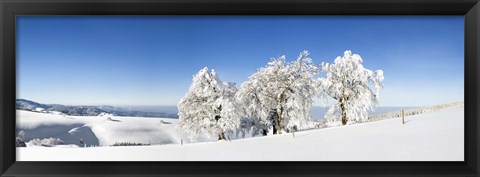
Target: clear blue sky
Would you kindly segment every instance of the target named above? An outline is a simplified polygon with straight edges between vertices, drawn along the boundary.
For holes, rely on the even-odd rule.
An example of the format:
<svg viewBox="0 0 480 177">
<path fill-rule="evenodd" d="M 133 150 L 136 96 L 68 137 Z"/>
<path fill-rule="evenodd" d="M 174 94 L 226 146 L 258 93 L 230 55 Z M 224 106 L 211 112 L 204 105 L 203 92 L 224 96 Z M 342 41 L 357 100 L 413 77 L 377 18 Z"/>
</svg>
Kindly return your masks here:
<svg viewBox="0 0 480 177">
<path fill-rule="evenodd" d="M 383 69 L 385 74 L 384 87 L 380 96 L 380 106 L 423 106 L 464 100 L 464 16 L 235 16 L 52 16 L 17 16 L 17 97 L 44 103 L 53 103 L 77 105 L 176 105 L 181 97 L 188 91 L 193 75 L 204 67 L 215 69 L 223 81 L 241 83 L 273 57 L 284 55 L 290 60 L 294 60 L 300 51 L 309 50 L 315 63 L 331 62 L 346 50 L 350 50 L 361 55 L 364 60 L 365 67 L 372 70 Z"/>
</svg>

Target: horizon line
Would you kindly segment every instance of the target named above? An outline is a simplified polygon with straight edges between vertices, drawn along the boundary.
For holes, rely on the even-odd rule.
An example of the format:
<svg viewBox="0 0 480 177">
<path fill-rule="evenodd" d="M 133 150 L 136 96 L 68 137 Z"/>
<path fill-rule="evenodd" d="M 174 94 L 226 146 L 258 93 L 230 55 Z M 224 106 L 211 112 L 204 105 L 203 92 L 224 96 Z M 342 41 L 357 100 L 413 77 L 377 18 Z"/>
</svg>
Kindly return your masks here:
<svg viewBox="0 0 480 177">
<path fill-rule="evenodd" d="M 166 105 L 137 105 L 117 104 L 74 104 L 54 103 L 46 103 L 33 100 L 29 99 L 21 98 L 16 98 L 16 102 L 18 100 L 25 100 L 35 102 L 40 104 L 55 105 L 74 106 L 103 106 L 122 107 L 162 107 L 173 106 L 177 107 L 177 105 L 176 104 Z M 379 105 L 375 107 L 425 107 L 438 105 L 454 103 L 460 102 L 464 102 L 464 100 L 457 100 L 459 101 L 454 101 L 446 103 L 442 103 L 431 105 Z M 312 105 L 312 107 L 330 107 L 331 105 L 332 104 L 328 105 L 324 105 L 326 106 L 320 105 Z"/>
</svg>

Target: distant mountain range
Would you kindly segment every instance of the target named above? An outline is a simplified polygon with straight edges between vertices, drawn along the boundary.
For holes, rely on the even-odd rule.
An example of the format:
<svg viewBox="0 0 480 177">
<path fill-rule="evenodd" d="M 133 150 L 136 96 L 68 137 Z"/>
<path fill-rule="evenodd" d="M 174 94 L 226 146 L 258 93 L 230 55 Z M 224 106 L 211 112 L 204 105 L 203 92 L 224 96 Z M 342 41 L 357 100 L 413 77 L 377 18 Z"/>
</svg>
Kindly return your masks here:
<svg viewBox="0 0 480 177">
<path fill-rule="evenodd" d="M 153 117 L 174 118 L 178 118 L 177 114 L 168 113 L 164 112 L 153 112 L 137 111 L 124 108 L 105 105 L 99 106 L 75 106 L 56 104 L 43 104 L 28 100 L 24 99 L 16 99 L 16 109 L 23 110 L 39 112 L 53 112 L 53 111 L 62 113 L 67 115 L 74 116 L 97 116 L 103 113 L 108 113 L 112 114 L 116 116 L 143 117 Z"/>
</svg>

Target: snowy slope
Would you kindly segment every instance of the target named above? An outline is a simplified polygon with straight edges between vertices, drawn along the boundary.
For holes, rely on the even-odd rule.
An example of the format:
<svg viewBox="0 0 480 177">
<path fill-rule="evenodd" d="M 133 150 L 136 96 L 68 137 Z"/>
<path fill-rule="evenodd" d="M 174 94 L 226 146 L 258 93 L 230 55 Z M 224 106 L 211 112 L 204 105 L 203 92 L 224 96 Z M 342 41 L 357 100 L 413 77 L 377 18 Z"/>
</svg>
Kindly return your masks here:
<svg viewBox="0 0 480 177">
<path fill-rule="evenodd" d="M 391 119 L 347 126 L 305 131 L 295 133 L 295 138 L 290 134 L 286 134 L 229 141 L 195 143 L 182 145 L 178 144 L 147 146 L 114 147 L 76 148 L 47 148 L 43 147 L 27 148 L 17 148 L 17 160 L 22 161 L 145 161 L 249 161 L 253 160 L 268 161 L 390 161 L 464 161 L 464 109 L 451 110 L 404 117 L 407 124 L 401 125 L 401 118 Z M 107 124 L 89 125 L 94 132 L 98 133 L 96 126 L 107 128 Z M 138 118 L 134 120 L 116 118 L 125 121 L 145 121 Z M 20 126 L 28 126 L 28 122 Z"/>
<path fill-rule="evenodd" d="M 187 139 L 182 137 L 183 133 L 179 132 L 174 126 L 178 123 L 178 119 L 164 118 L 150 118 L 128 117 L 122 117 L 110 116 L 110 120 L 108 117 L 86 116 L 68 116 L 48 114 L 25 111 L 17 111 L 17 124 L 16 126 L 17 132 L 24 131 L 25 135 L 24 141 L 28 141 L 34 138 L 50 138 L 48 137 L 60 138 L 66 144 L 74 144 L 78 146 L 83 146 L 79 143 L 81 138 L 88 146 L 108 146 L 117 143 L 127 142 L 131 143 L 154 144 L 180 143 L 180 139 Z"/>
</svg>

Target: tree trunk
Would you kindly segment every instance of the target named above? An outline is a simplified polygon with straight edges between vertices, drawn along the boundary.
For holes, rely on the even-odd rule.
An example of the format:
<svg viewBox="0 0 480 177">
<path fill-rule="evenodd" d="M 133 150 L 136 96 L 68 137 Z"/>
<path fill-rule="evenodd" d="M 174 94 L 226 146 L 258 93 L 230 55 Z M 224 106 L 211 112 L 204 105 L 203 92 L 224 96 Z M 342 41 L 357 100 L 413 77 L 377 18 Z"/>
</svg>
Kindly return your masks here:
<svg viewBox="0 0 480 177">
<path fill-rule="evenodd" d="M 282 124 L 283 119 L 282 116 L 283 111 L 283 107 L 281 108 L 280 109 L 280 113 L 278 115 L 278 134 L 282 134 L 283 125 Z"/>
<path fill-rule="evenodd" d="M 272 127 L 273 127 L 273 134 L 277 134 L 277 126 L 278 126 L 276 122 Z"/>
<path fill-rule="evenodd" d="M 262 135 L 265 136 L 267 135 L 267 130 L 263 129 L 262 130 Z"/>
<path fill-rule="evenodd" d="M 271 109 L 270 116 L 270 122 L 272 125 L 273 130 L 273 134 L 277 134 L 278 132 L 279 127 L 278 122 L 279 122 L 278 117 L 279 119 L 277 111 L 274 108 L 272 111 Z"/>
<path fill-rule="evenodd" d="M 341 108 L 342 119 L 341 122 L 342 120 L 342 125 L 346 125 L 347 123 L 346 110 L 345 103 L 344 105 L 343 100 L 341 100 L 340 108 Z"/>
<path fill-rule="evenodd" d="M 281 134 L 283 129 L 283 124 L 282 126 L 283 120 L 283 110 L 284 112 L 283 104 L 285 101 L 285 96 L 283 93 L 280 98 L 281 102 L 282 102 L 278 115 L 278 133 Z"/>
<path fill-rule="evenodd" d="M 226 140 L 224 133 L 224 132 L 220 133 L 218 136 L 218 140 Z"/>
<path fill-rule="evenodd" d="M 225 136 L 223 130 L 218 136 L 218 140 L 225 140 Z M 218 122 L 218 121 L 221 117 L 222 116 L 216 115 L 215 118 L 216 121 Z"/>
</svg>

